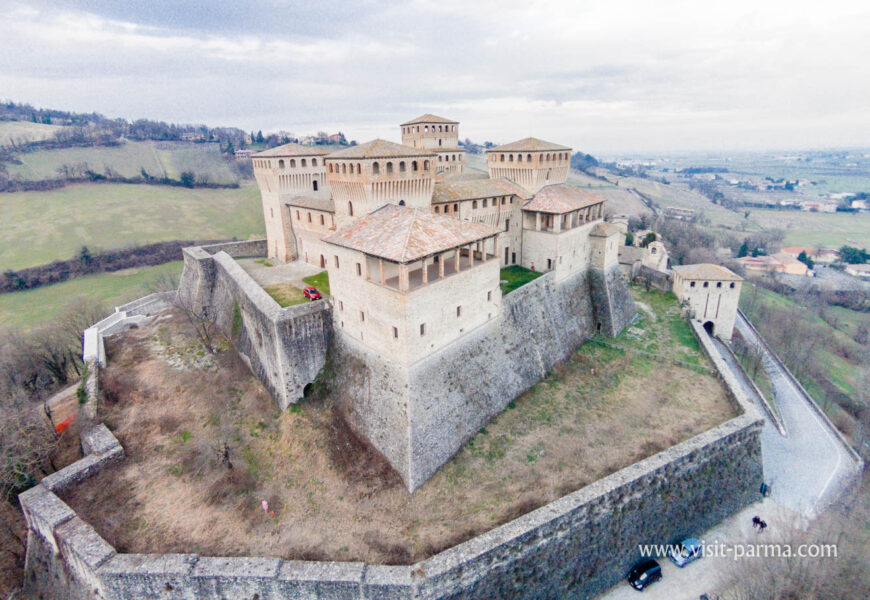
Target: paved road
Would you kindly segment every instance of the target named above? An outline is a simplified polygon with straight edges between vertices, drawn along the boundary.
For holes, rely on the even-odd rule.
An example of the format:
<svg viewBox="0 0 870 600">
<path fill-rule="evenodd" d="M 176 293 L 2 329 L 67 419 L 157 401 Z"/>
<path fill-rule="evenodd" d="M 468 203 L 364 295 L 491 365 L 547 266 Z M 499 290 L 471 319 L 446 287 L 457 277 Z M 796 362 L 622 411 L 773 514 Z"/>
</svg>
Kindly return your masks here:
<svg viewBox="0 0 870 600">
<path fill-rule="evenodd" d="M 853 457 L 845 448 L 826 423 L 811 406 L 810 402 L 787 375 L 777 361 L 765 350 L 763 364 L 773 386 L 776 405 L 787 431 L 787 437 L 772 434 L 773 427 L 766 427 L 762 434 L 765 478 L 771 486 L 771 496 L 778 504 L 811 517 L 824 510 L 825 506 L 835 499 L 842 486 L 855 476 L 857 467 Z M 738 315 L 736 326 L 744 338 L 753 343 L 757 343 L 756 335 L 742 315 Z"/>
</svg>

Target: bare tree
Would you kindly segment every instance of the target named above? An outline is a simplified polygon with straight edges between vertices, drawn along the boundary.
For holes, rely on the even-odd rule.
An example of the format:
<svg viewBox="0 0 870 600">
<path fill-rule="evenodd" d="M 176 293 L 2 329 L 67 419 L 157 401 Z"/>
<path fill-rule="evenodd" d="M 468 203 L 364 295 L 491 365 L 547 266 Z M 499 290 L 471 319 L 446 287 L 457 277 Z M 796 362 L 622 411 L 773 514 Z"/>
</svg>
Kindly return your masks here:
<svg viewBox="0 0 870 600">
<path fill-rule="evenodd" d="M 178 294 L 173 305 L 182 312 L 189 323 L 193 328 L 198 338 L 208 351 L 213 354 L 216 353 L 215 342 L 220 332 L 215 322 L 209 306 L 201 306 L 194 300 L 188 297 Z"/>
<path fill-rule="evenodd" d="M 51 458 L 57 444 L 57 436 L 37 407 L 21 393 L 11 397 L 7 396 L 1 400 L 0 413 L 0 501 L 8 501 L 16 494 L 35 484 L 41 477 L 54 471 Z"/>
</svg>

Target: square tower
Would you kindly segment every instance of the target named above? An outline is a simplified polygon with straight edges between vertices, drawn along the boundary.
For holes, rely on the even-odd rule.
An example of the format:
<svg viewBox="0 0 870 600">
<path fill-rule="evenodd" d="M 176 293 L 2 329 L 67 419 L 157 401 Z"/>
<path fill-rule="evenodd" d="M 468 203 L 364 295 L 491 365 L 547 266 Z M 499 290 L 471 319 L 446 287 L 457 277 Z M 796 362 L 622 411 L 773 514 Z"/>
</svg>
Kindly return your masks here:
<svg viewBox="0 0 870 600">
<path fill-rule="evenodd" d="M 252 160 L 255 177 L 261 194 L 269 257 L 286 262 L 296 259 L 296 242 L 291 225 L 290 213 L 284 201 L 295 196 L 325 191 L 327 185 L 326 168 L 323 156 L 329 152 L 317 148 L 295 144 L 286 144 L 253 155 Z"/>
<path fill-rule="evenodd" d="M 531 193 L 536 193 L 544 186 L 566 182 L 570 166 L 571 148 L 531 137 L 487 150 L 487 160 L 489 173 L 492 178 L 503 177 L 522 186 Z"/>
</svg>

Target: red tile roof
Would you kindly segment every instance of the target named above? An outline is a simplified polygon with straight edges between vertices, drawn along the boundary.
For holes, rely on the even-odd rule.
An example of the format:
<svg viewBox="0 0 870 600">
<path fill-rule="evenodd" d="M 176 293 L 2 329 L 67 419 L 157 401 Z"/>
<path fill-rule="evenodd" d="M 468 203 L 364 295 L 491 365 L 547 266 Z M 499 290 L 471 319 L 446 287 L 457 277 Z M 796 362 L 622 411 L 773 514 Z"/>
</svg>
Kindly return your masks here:
<svg viewBox="0 0 870 600">
<path fill-rule="evenodd" d="M 400 126 L 404 126 L 409 125 L 420 123 L 437 123 L 458 124 L 458 121 L 450 120 L 442 117 L 427 113 L 407 122 L 401 124 Z"/>
<path fill-rule="evenodd" d="M 530 194 L 519 186 L 503 178 L 452 179 L 436 182 L 432 202 L 434 203 L 451 202 L 463 200 L 515 195 L 524 200 L 530 198 Z"/>
<path fill-rule="evenodd" d="M 411 147 L 381 139 L 374 140 L 332 153 L 327 156 L 327 159 L 381 158 L 409 156 L 435 156 L 430 151 L 422 149 L 416 149 Z"/>
<path fill-rule="evenodd" d="M 312 146 L 307 146 L 293 143 L 289 143 L 283 145 L 268 149 L 253 155 L 253 157 L 283 157 L 306 156 L 316 156 L 329 154 L 329 150 L 326 150 Z"/>
<path fill-rule="evenodd" d="M 544 187 L 535 194 L 534 198 L 523 206 L 522 210 L 555 214 L 563 214 L 606 201 L 603 197 L 588 191 L 566 184 L 554 184 Z"/>
<path fill-rule="evenodd" d="M 499 231 L 486 225 L 464 222 L 454 218 L 437 215 L 428 210 L 387 204 L 346 227 L 322 239 L 327 242 L 399 263 L 408 263 L 444 251 L 475 242 L 496 235 Z"/>
<path fill-rule="evenodd" d="M 537 138 L 530 137 L 491 148 L 486 152 L 531 151 L 571 151 L 570 147 L 565 146 L 542 140 Z"/>
</svg>

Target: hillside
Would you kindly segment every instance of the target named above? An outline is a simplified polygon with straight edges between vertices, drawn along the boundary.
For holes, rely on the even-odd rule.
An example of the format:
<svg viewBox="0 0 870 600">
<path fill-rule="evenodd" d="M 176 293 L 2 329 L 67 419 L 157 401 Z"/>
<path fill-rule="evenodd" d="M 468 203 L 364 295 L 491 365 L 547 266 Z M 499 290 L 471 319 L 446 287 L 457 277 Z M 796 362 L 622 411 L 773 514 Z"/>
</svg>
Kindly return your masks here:
<svg viewBox="0 0 870 600">
<path fill-rule="evenodd" d="M 63 128 L 62 126 L 37 123 L 26 121 L 0 121 L 0 147 L 14 144 L 19 144 L 45 140 L 51 138 L 59 131 Z"/>
</svg>

